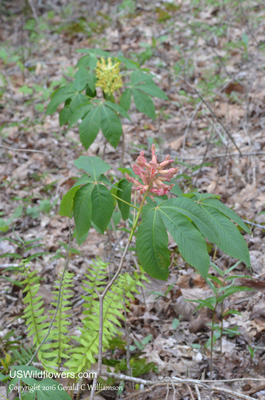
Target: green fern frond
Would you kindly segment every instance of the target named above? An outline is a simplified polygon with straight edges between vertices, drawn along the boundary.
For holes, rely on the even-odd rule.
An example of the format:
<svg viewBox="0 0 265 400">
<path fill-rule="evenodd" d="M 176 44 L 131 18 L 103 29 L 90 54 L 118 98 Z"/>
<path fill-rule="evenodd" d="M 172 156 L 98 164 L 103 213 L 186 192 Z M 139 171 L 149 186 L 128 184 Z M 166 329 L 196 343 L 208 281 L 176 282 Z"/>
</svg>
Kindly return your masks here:
<svg viewBox="0 0 265 400">
<path fill-rule="evenodd" d="M 85 300 L 84 309 L 85 318 L 82 320 L 83 324 L 80 337 L 74 339 L 79 343 L 78 347 L 74 349 L 70 360 L 65 365 L 75 372 L 79 372 L 90 367 L 90 365 L 96 362 L 95 358 L 98 353 L 99 339 L 99 304 L 96 291 L 102 292 L 108 280 L 107 264 L 98 258 L 91 267 L 88 274 L 85 275 L 87 279 L 83 288 L 87 294 L 81 297 Z M 111 288 L 107 293 L 104 299 L 103 316 L 103 350 L 108 348 L 110 340 L 114 337 L 120 335 L 121 320 L 125 320 L 123 312 L 125 304 L 129 305 L 130 301 L 134 299 L 134 294 L 139 286 L 143 286 L 142 280 L 144 280 L 143 275 L 135 273 L 133 277 L 126 273 L 118 275 L 119 276 Z"/>
<path fill-rule="evenodd" d="M 40 286 L 39 282 L 40 278 L 36 276 L 37 271 L 31 271 L 29 266 L 24 265 L 23 272 L 25 279 L 22 283 L 25 287 L 23 291 L 26 295 L 23 300 L 23 301 L 26 306 L 23 317 L 26 321 L 27 328 L 28 332 L 28 337 L 33 336 L 33 342 L 36 347 L 41 343 L 47 332 L 49 324 L 44 314 L 44 310 L 42 296 L 37 296 L 38 291 Z M 40 361 L 42 356 L 39 356 Z"/>
<path fill-rule="evenodd" d="M 30 271 L 30 267 L 25 266 L 24 270 L 25 280 L 21 283 L 26 286 L 23 291 L 26 295 L 23 300 L 24 304 L 27 305 L 24 311 L 23 319 L 24 317 L 28 326 L 28 333 L 29 337 L 33 335 L 33 344 L 39 345 L 46 333 L 48 324 L 46 321 L 46 316 L 42 315 L 44 314 L 43 301 L 41 296 L 36 296 L 40 286 L 39 281 L 39 277 L 36 276 L 36 271 Z"/>
<path fill-rule="evenodd" d="M 28 362 L 32 357 L 35 351 L 34 347 L 30 347 L 26 346 L 25 347 L 21 347 L 19 350 L 15 349 L 12 352 L 12 363 L 15 364 L 22 365 L 26 365 Z M 32 360 L 35 361 L 37 360 Z"/>
<path fill-rule="evenodd" d="M 69 344 L 70 338 L 68 334 L 68 325 L 70 325 L 69 319 L 71 316 L 68 311 L 72 308 L 69 299 L 73 296 L 72 285 L 74 275 L 66 271 L 63 279 L 60 292 L 60 280 L 56 282 L 56 287 L 54 292 L 53 290 L 53 297 L 54 301 L 51 303 L 55 308 L 49 312 L 54 315 L 58 302 L 58 310 L 53 325 L 46 342 L 43 344 L 41 349 L 42 353 L 42 357 L 46 369 L 53 370 L 52 368 L 58 368 L 61 364 L 63 359 L 69 358 L 69 352 L 70 346 Z"/>
</svg>

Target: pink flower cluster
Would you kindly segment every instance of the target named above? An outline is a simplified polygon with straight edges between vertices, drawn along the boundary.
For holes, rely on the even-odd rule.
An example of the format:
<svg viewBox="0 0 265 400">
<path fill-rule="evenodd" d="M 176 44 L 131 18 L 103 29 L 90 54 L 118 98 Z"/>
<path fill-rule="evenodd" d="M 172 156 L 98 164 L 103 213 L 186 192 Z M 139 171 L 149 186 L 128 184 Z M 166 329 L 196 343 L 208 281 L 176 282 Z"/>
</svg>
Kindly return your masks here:
<svg viewBox="0 0 265 400">
<path fill-rule="evenodd" d="M 177 172 L 177 168 L 164 169 L 165 167 L 174 162 L 168 154 L 164 161 L 158 164 L 157 159 L 155 152 L 155 146 L 153 143 L 152 148 L 152 159 L 148 164 L 144 156 L 144 152 L 141 152 L 136 161 L 136 165 L 133 165 L 133 170 L 136 175 L 140 176 L 143 184 L 136 179 L 126 174 L 126 179 L 136 185 L 132 190 L 140 190 L 141 195 L 146 192 L 150 184 L 151 184 L 150 192 L 154 193 L 160 196 L 168 194 L 174 185 L 174 184 L 167 185 L 163 182 L 165 181 L 169 182 L 175 176 Z"/>
</svg>

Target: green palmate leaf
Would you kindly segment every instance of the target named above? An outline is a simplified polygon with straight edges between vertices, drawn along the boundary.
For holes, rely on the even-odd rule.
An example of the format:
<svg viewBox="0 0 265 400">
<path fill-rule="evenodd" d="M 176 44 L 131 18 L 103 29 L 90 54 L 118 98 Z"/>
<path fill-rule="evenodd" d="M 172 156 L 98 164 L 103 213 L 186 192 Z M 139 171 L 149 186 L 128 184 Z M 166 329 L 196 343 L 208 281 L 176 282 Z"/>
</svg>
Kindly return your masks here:
<svg viewBox="0 0 265 400">
<path fill-rule="evenodd" d="M 124 117 L 128 119 L 129 121 L 130 119 L 130 117 L 129 114 L 125 111 L 126 110 L 115 103 L 113 103 L 109 101 L 105 101 L 105 104 L 114 111 L 120 114 Z"/>
<path fill-rule="evenodd" d="M 85 87 L 87 83 L 88 79 L 88 71 L 82 66 L 81 65 L 75 75 L 75 79 L 73 83 L 74 88 L 78 91 L 82 91 Z"/>
<path fill-rule="evenodd" d="M 50 103 L 48 105 L 46 113 L 48 115 L 52 114 L 55 112 L 59 105 L 63 103 L 68 99 L 74 96 L 75 92 L 73 88 L 72 84 L 68 85 L 68 86 L 57 89 L 52 96 Z"/>
<path fill-rule="evenodd" d="M 93 189 L 93 185 L 87 184 L 78 190 L 74 198 L 73 207 L 73 212 L 76 226 L 77 238 L 79 239 L 83 236 L 89 231 L 91 224 L 92 204 L 91 197 L 91 193 Z"/>
<path fill-rule="evenodd" d="M 244 222 L 241 219 L 235 212 L 216 199 L 210 198 L 206 200 L 204 200 L 202 204 L 208 207 L 211 207 L 216 209 L 220 212 L 228 217 L 238 224 L 244 231 L 250 233 L 251 235 L 251 232 Z"/>
<path fill-rule="evenodd" d="M 168 249 L 168 237 L 167 232 L 157 208 L 151 208 L 147 212 L 148 205 L 143 215 L 143 219 L 137 233 L 136 242 L 137 255 L 138 255 L 140 263 L 144 270 L 152 277 L 157 279 L 166 280 L 169 273 L 168 268 L 170 264 L 170 253 Z"/>
<path fill-rule="evenodd" d="M 180 252 L 183 258 L 192 266 L 198 270 L 205 279 L 207 278 L 208 270 L 210 261 L 205 241 L 200 233 L 193 225 L 190 221 L 171 207 L 167 207 L 167 201 L 158 207 L 158 208 L 164 223 L 169 232 L 177 244 Z"/>
<path fill-rule="evenodd" d="M 74 187 L 90 183 L 94 183 L 94 180 L 86 174 L 85 174 L 75 182 L 73 186 Z"/>
<path fill-rule="evenodd" d="M 126 67 L 130 69 L 134 69 L 139 68 L 139 64 L 136 62 L 132 60 L 128 59 L 121 55 L 119 55 L 115 58 L 119 61 L 125 64 Z"/>
<path fill-rule="evenodd" d="M 128 182 L 128 180 L 127 179 L 123 179 L 118 182 L 118 186 L 119 190 L 117 196 L 128 203 L 132 202 L 131 201 L 131 193 L 132 183 Z M 122 218 L 124 221 L 128 219 L 130 210 L 130 206 L 122 201 L 118 199 L 118 205 L 121 212 Z"/>
<path fill-rule="evenodd" d="M 113 198 L 110 192 L 106 187 L 101 184 L 96 184 L 94 187 L 91 198 L 92 202 L 92 220 L 96 226 L 100 229 L 101 233 L 103 233 L 107 227 L 110 221 L 113 211 L 114 207 L 114 203 Z"/>
<path fill-rule="evenodd" d="M 153 80 L 151 75 L 146 73 L 143 71 L 139 69 L 135 71 L 131 74 L 131 83 L 134 85 L 136 85 L 140 83 L 140 82 L 147 83 L 152 83 L 154 84 Z"/>
<path fill-rule="evenodd" d="M 70 104 L 70 108 L 72 111 L 73 112 L 79 107 L 82 105 L 87 104 L 89 99 L 88 98 L 88 97 L 81 93 L 76 92 L 72 98 L 72 100 Z"/>
<path fill-rule="evenodd" d="M 109 108 L 105 106 L 101 106 L 101 129 L 103 133 L 103 134 L 109 142 L 114 148 L 116 148 L 120 140 L 120 138 L 122 134 L 122 128 L 120 120 L 114 112 Z"/>
<path fill-rule="evenodd" d="M 120 99 L 120 103 L 119 103 L 122 108 L 126 111 L 128 111 L 130 107 L 131 103 L 132 90 L 130 89 L 126 89 L 122 94 Z"/>
<path fill-rule="evenodd" d="M 95 97 L 96 95 L 96 77 L 94 73 L 95 72 L 90 72 L 88 78 L 88 89 L 87 94 L 91 97 Z"/>
<path fill-rule="evenodd" d="M 81 156 L 76 160 L 75 159 L 74 164 L 77 168 L 82 169 L 86 172 L 96 181 L 100 175 L 104 173 L 111 168 L 109 165 L 99 158 L 97 157 L 93 157 Z"/>
<path fill-rule="evenodd" d="M 154 104 L 152 100 L 149 96 L 142 92 L 137 89 L 132 89 L 133 96 L 136 108 L 141 112 L 148 116 L 152 119 L 154 120 L 155 118 L 155 108 Z"/>
<path fill-rule="evenodd" d="M 194 198 L 194 197 L 199 201 L 200 201 L 211 198 L 215 198 L 220 199 L 220 196 L 208 193 L 188 193 L 182 196 L 192 197 Z"/>
<path fill-rule="evenodd" d="M 231 256 L 244 262 L 248 266 L 250 267 L 250 259 L 248 249 L 243 237 L 239 231 L 233 223 L 225 216 L 214 208 L 202 203 L 200 206 L 208 213 L 212 220 L 215 226 L 215 230 L 218 232 L 219 238 L 219 242 L 218 247 L 227 254 Z"/>
<path fill-rule="evenodd" d="M 59 116 L 59 122 L 60 126 L 62 126 L 68 123 L 72 115 L 72 111 L 69 105 L 67 106 L 66 106 L 60 111 Z"/>
<path fill-rule="evenodd" d="M 72 214 L 73 205 L 73 201 L 74 197 L 80 186 L 79 185 L 74 187 L 73 187 L 64 195 L 60 204 L 59 215 L 64 216 L 71 218 Z"/>
<path fill-rule="evenodd" d="M 89 64 L 91 56 L 90 55 L 86 55 L 82 57 L 78 60 L 77 66 L 76 64 L 76 68 L 80 68 L 81 66 L 85 68 L 86 68 L 90 65 Z"/>
<path fill-rule="evenodd" d="M 146 84 L 141 84 L 133 87 L 136 89 L 138 89 L 142 91 L 153 97 L 155 97 L 167 100 L 168 98 L 164 92 L 163 90 L 162 90 L 157 86 L 153 83 L 150 83 Z"/>
<path fill-rule="evenodd" d="M 93 143 L 99 131 L 100 127 L 101 119 L 101 115 L 100 111 L 101 107 L 97 106 L 91 111 L 86 115 L 79 127 L 80 140 L 85 148 L 86 150 Z"/>
<path fill-rule="evenodd" d="M 93 54 L 103 57 L 110 57 L 111 55 L 111 53 L 107 51 L 104 51 L 100 49 L 96 49 L 92 48 L 94 49 L 81 49 L 75 50 L 80 53 L 89 54 L 93 55 Z"/>
<path fill-rule="evenodd" d="M 74 110 L 72 110 L 68 123 L 69 123 L 69 128 L 70 128 L 80 119 L 84 118 L 86 114 L 94 108 L 94 106 L 90 103 L 86 103 L 88 104 L 84 104 L 78 107 Z"/>
<path fill-rule="evenodd" d="M 191 199 L 183 197 L 178 197 L 180 198 L 175 198 L 167 200 L 163 205 L 162 208 L 166 208 L 181 214 L 189 218 L 194 222 L 201 233 L 212 242 L 218 244 L 219 240 L 218 233 L 215 232 L 215 227 L 208 214 L 202 210 L 200 206 L 196 203 L 191 200 Z"/>
</svg>

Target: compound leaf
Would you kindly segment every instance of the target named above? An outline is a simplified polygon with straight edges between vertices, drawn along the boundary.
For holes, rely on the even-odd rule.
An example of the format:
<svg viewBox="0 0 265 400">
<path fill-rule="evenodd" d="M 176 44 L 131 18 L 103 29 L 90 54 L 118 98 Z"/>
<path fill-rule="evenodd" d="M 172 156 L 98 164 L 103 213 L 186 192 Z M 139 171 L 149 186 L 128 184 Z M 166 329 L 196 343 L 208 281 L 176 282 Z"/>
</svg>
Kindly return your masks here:
<svg viewBox="0 0 265 400">
<path fill-rule="evenodd" d="M 74 164 L 77 168 L 82 169 L 86 172 L 96 181 L 99 176 L 104 173 L 111 168 L 110 166 L 98 157 L 97 157 L 80 156 L 77 160 L 74 161 Z"/>
<path fill-rule="evenodd" d="M 157 208 L 153 208 L 148 211 L 143 213 L 143 219 L 137 233 L 136 244 L 137 254 L 142 268 L 152 277 L 157 279 L 166 280 L 168 277 L 169 272 L 168 268 L 170 264 L 170 253 L 168 249 L 168 237 L 167 232 Z"/>
<path fill-rule="evenodd" d="M 92 203 L 92 220 L 96 226 L 100 229 L 101 233 L 103 233 L 107 227 L 110 221 L 113 211 L 114 207 L 114 203 L 113 198 L 110 192 L 104 185 L 100 184 L 96 184 L 93 189 L 91 197 Z"/>
<path fill-rule="evenodd" d="M 152 100 L 149 96 L 137 89 L 132 89 L 133 96 L 136 108 L 141 112 L 148 116 L 149 117 L 154 120 L 155 118 L 155 108 L 154 104 Z"/>
<path fill-rule="evenodd" d="M 161 215 L 163 222 L 177 244 L 180 252 L 184 260 L 185 260 L 192 266 L 198 270 L 202 276 L 206 279 L 207 277 L 210 260 L 207 250 L 206 243 L 204 239 L 200 233 L 187 218 L 180 214 L 175 209 L 171 207 L 167 207 L 167 201 L 160 206 L 159 207 L 159 211 Z"/>
<path fill-rule="evenodd" d="M 100 106 L 97 106 L 91 111 L 87 114 L 79 126 L 79 129 L 80 139 L 85 149 L 88 149 L 89 147 L 94 141 L 99 131 L 100 127 L 101 120 L 100 117 Z"/>
<path fill-rule="evenodd" d="M 90 228 L 91 224 L 92 204 L 91 197 L 91 193 L 93 188 L 93 184 L 87 184 L 78 190 L 74 198 L 73 205 L 73 211 L 76 227 L 77 237 L 77 241 L 88 232 Z"/>
<path fill-rule="evenodd" d="M 103 134 L 109 142 L 114 148 L 116 148 L 120 140 L 120 138 L 122 134 L 122 128 L 120 120 L 114 112 L 109 108 L 105 106 L 101 106 L 101 129 L 103 133 Z"/>
</svg>

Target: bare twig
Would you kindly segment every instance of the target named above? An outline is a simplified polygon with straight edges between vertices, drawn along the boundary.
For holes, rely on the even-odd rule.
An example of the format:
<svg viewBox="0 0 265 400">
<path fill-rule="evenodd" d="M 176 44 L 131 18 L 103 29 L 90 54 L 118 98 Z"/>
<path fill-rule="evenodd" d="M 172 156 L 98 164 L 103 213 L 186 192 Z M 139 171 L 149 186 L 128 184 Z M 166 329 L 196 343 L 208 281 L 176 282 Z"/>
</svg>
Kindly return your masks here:
<svg viewBox="0 0 265 400">
<path fill-rule="evenodd" d="M 241 151 L 237 145 L 231 133 L 229 132 L 220 119 L 214 112 L 208 102 L 206 101 L 198 90 L 187 82 L 188 81 L 180 76 L 177 76 L 182 80 L 195 92 L 202 102 L 203 102 L 210 112 L 212 116 L 221 126 L 231 140 L 234 145 L 238 151 L 241 156 Z"/>
<path fill-rule="evenodd" d="M 200 101 L 197 105 L 189 121 L 185 130 L 183 141 L 182 147 L 183 151 L 185 148 L 186 140 L 189 130 L 196 115 L 202 103 L 202 101 Z"/>
<path fill-rule="evenodd" d="M 0 145 L 0 148 L 3 148 L 11 151 L 20 152 L 30 152 L 37 153 L 50 154 L 49 152 L 45 151 L 30 149 L 13 148 L 8 146 Z"/>
<path fill-rule="evenodd" d="M 234 398 L 236 397 L 240 399 L 249 400 L 255 400 L 254 398 L 235 391 L 224 388 L 218 387 L 213 387 L 211 388 L 213 392 L 224 393 L 230 394 Z"/>
<path fill-rule="evenodd" d="M 32 11 L 32 13 L 37 23 L 38 21 L 39 23 L 39 20 L 34 4 L 32 0 L 26 0 L 28 3 Z"/>
<path fill-rule="evenodd" d="M 265 229 L 265 225 L 261 225 L 256 223 L 254 223 L 250 221 L 242 219 L 244 220 L 242 221 L 253 226 L 258 227 L 264 229 Z"/>
<path fill-rule="evenodd" d="M 199 385 L 195 385 L 196 395 L 197 393 L 198 400 L 201 400 L 201 397 L 200 392 L 198 386 Z"/>
<path fill-rule="evenodd" d="M 246 153 L 225 153 L 213 155 L 204 156 L 204 155 L 192 157 L 181 156 L 180 154 L 179 159 L 181 160 L 195 160 L 203 158 L 208 159 L 214 158 L 233 157 L 253 156 L 259 156 L 257 155 L 265 156 L 265 152 L 250 152 Z"/>
</svg>

